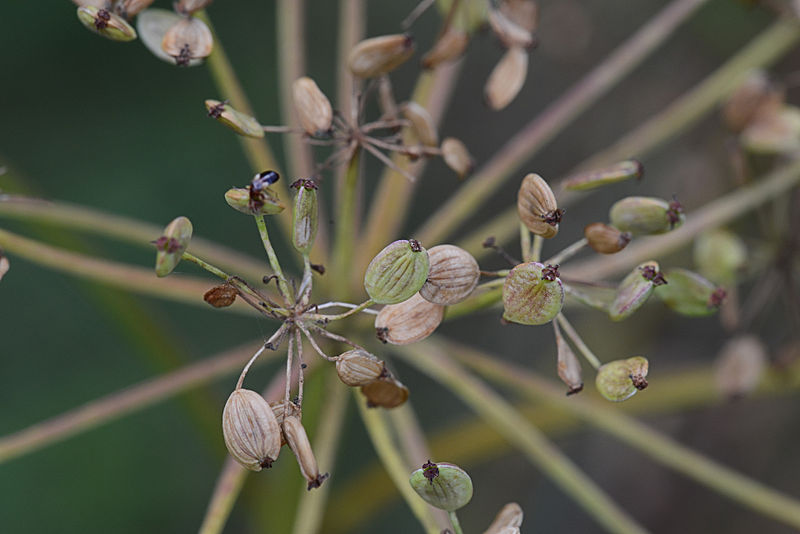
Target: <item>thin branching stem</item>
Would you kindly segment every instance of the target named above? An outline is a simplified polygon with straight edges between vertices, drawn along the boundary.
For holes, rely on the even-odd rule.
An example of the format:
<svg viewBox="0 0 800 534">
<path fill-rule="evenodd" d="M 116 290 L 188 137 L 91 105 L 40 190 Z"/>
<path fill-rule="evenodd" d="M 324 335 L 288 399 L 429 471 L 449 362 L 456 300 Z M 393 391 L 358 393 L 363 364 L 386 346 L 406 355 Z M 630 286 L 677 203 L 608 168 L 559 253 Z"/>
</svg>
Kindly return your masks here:
<svg viewBox="0 0 800 534">
<path fill-rule="evenodd" d="M 313 336 L 309 330 L 301 323 L 297 323 L 297 327 L 306 337 L 309 341 L 313 348 L 318 354 L 320 356 L 326 360 L 334 362 L 338 360 L 336 359 L 338 358 L 329 356 L 321 349 Z"/>
<path fill-rule="evenodd" d="M 236 384 L 235 389 L 241 389 L 244 380 L 251 367 L 263 352 L 268 348 L 274 351 L 278 349 L 289 328 L 287 323 L 283 323 L 279 329 L 257 350 L 244 367 Z"/>
<path fill-rule="evenodd" d="M 567 336 L 572 342 L 578 350 L 592 366 L 596 370 L 601 367 L 602 363 L 596 355 L 591 350 L 566 318 L 563 313 L 559 313 L 556 318 Z"/>
<path fill-rule="evenodd" d="M 256 215 L 255 219 L 263 245 L 267 254 L 269 262 L 278 279 L 279 288 L 284 299 L 289 306 L 293 305 L 294 296 L 283 273 L 281 266 L 270 240 L 266 225 L 265 219 L 263 215 Z"/>
<path fill-rule="evenodd" d="M 581 238 L 544 262 L 545 264 L 558 265 L 562 264 L 585 248 L 587 246 L 588 242 L 586 238 Z"/>
</svg>

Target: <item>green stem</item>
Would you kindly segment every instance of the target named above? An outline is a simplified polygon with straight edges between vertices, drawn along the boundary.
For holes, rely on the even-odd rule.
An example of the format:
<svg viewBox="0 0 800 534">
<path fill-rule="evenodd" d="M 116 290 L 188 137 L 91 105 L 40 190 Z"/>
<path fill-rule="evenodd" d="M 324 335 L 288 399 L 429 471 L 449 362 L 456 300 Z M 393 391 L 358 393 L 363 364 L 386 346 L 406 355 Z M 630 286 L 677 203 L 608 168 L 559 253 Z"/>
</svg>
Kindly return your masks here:
<svg viewBox="0 0 800 534">
<path fill-rule="evenodd" d="M 578 290 L 574 287 L 568 284 L 564 283 L 564 289 L 567 296 L 571 297 L 585 305 L 607 314 L 608 312 L 608 305 Z"/>
<path fill-rule="evenodd" d="M 415 492 L 408 481 L 411 470 L 405 463 L 381 411 L 367 407 L 364 397 L 355 389 L 353 391 L 360 414 L 377 454 L 397 489 L 428 534 L 439 534 L 438 526 L 430 508 Z"/>
<path fill-rule="evenodd" d="M 562 264 L 565 261 L 577 254 L 587 246 L 588 242 L 586 238 L 581 238 L 581 239 L 570 245 L 544 262 L 545 264 L 558 265 Z"/>
<path fill-rule="evenodd" d="M 519 224 L 520 239 L 520 243 L 522 260 L 524 262 L 533 261 L 530 260 L 531 254 L 531 234 L 527 227 L 521 221 Z"/>
<path fill-rule="evenodd" d="M 602 363 L 596 355 L 592 352 L 566 318 L 563 313 L 559 313 L 556 318 L 566 334 L 581 353 L 592 366 L 596 370 L 601 367 Z"/>
<path fill-rule="evenodd" d="M 449 517 L 454 530 L 454 534 L 464 534 L 455 511 L 450 511 L 448 514 Z"/>
<path fill-rule="evenodd" d="M 442 345 L 430 340 L 406 346 L 393 346 L 392 349 L 419 370 L 442 384 L 488 422 L 511 443 L 524 453 L 537 467 L 549 477 L 568 495 L 574 499 L 594 518 L 610 532 L 621 533 L 645 533 L 644 529 L 612 500 L 567 457 L 545 437 L 541 431 L 529 423 L 517 410 L 483 382 L 471 375 L 450 359 Z"/>
<path fill-rule="evenodd" d="M 348 165 L 336 212 L 336 223 L 335 238 L 333 251 L 331 280 L 354 280 L 360 277 L 352 276 L 349 271 L 353 264 L 353 257 L 356 237 L 359 232 L 359 225 L 360 218 L 357 208 L 360 154 L 360 148 L 355 148 Z M 346 293 L 352 292 L 352 288 L 345 288 Z"/>
<path fill-rule="evenodd" d="M 288 306 L 293 306 L 294 297 L 281 268 L 279 261 L 271 243 L 267 229 L 265 220 L 263 215 L 257 215 L 255 218 L 261 239 L 269 260 L 270 264 L 278 279 L 279 288 Z"/>
<path fill-rule="evenodd" d="M 695 480 L 751 509 L 800 529 L 800 502 L 786 495 L 738 473 L 678 443 L 657 431 L 605 405 L 580 399 L 564 397 L 562 390 L 526 370 L 481 353 L 469 347 L 448 343 L 447 350 L 457 358 L 487 377 L 511 386 L 521 394 L 537 401 L 545 401 L 568 411 L 594 426 L 614 436 L 650 456 L 657 461 Z"/>
<path fill-rule="evenodd" d="M 544 241 L 543 237 L 538 235 L 534 235 L 533 244 L 532 250 L 530 256 L 530 261 L 540 262 L 541 257 L 541 253 L 543 245 L 543 241 Z"/>
<path fill-rule="evenodd" d="M 512 138 L 441 207 L 424 224 L 416 235 L 424 244 L 440 242 L 491 198 L 493 193 L 519 168 L 627 75 L 672 34 L 675 29 L 706 0 L 675 0 L 640 28 L 599 65 L 560 97 L 539 116 L 534 119 Z"/>
</svg>

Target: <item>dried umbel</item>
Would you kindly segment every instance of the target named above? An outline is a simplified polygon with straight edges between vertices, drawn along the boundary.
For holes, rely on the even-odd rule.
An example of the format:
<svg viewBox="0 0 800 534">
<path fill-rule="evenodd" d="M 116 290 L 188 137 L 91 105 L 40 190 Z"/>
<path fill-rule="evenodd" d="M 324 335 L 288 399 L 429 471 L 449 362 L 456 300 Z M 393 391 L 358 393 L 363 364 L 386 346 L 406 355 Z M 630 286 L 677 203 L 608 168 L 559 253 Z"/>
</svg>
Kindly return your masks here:
<svg viewBox="0 0 800 534">
<path fill-rule="evenodd" d="M 204 301 L 216 308 L 228 307 L 234 303 L 237 296 L 238 292 L 235 288 L 227 284 L 223 284 L 209 289 L 204 295 Z"/>
<path fill-rule="evenodd" d="M 717 283 L 725 285 L 733 285 L 747 261 L 747 249 L 742 239 L 735 234 L 725 229 L 716 229 L 700 234 L 695 240 L 693 254 L 695 264 L 702 275 Z"/>
<path fill-rule="evenodd" d="M 164 277 L 171 273 L 181 260 L 182 256 L 188 245 L 192 235 L 192 225 L 188 218 L 180 216 L 176 218 L 167 225 L 162 236 L 154 242 L 157 250 L 155 269 L 157 277 Z"/>
<path fill-rule="evenodd" d="M 207 25 L 201 20 L 194 17 L 187 17 L 181 19 L 165 33 L 161 46 L 165 53 L 174 58 L 177 65 L 187 66 L 192 59 L 204 58 L 211 54 L 213 46 L 213 36 Z"/>
<path fill-rule="evenodd" d="M 501 110 L 511 103 L 523 87 L 527 75 L 528 61 L 528 53 L 523 47 L 515 46 L 507 50 L 488 78 L 484 90 L 486 102 L 492 110 Z"/>
<path fill-rule="evenodd" d="M 584 229 L 584 235 L 587 240 L 587 244 L 594 250 L 599 253 L 606 254 L 614 254 L 624 249 L 629 243 L 632 237 L 629 232 L 623 232 L 612 226 L 600 222 L 587 225 Z"/>
<path fill-rule="evenodd" d="M 644 170 L 642 164 L 635 160 L 626 160 L 606 168 L 593 170 L 580 173 L 571 176 L 564 181 L 563 187 L 568 190 L 583 191 L 597 188 L 631 179 L 639 179 L 643 176 Z"/>
<path fill-rule="evenodd" d="M 683 315 L 695 317 L 711 315 L 717 312 L 725 297 L 725 291 L 696 273 L 682 268 L 674 268 L 666 271 L 665 276 L 669 283 L 656 288 L 655 293 L 671 310 Z"/>
<path fill-rule="evenodd" d="M 240 135 L 256 138 L 262 138 L 264 135 L 264 130 L 260 123 L 253 117 L 236 110 L 226 102 L 221 102 L 217 100 L 209 99 L 204 102 L 209 116 L 217 120 Z"/>
<path fill-rule="evenodd" d="M 468 34 L 461 29 L 451 26 L 438 38 L 432 49 L 423 56 L 421 63 L 423 68 L 428 69 L 432 69 L 442 63 L 454 60 L 462 55 L 468 45 L 469 39 Z"/>
<path fill-rule="evenodd" d="M 562 214 L 562 211 L 558 209 L 555 196 L 546 181 L 537 174 L 532 173 L 525 176 L 518 192 L 517 201 L 517 206 L 519 218 L 531 232 L 545 238 L 552 238 L 557 234 Z"/>
<path fill-rule="evenodd" d="M 409 393 L 408 389 L 399 381 L 391 375 L 385 375 L 361 387 L 362 394 L 366 397 L 368 407 L 380 407 L 388 409 L 394 408 L 403 404 L 408 399 Z"/>
<path fill-rule="evenodd" d="M 648 384 L 646 379 L 649 364 L 647 358 L 637 356 L 623 360 L 616 360 L 601 366 L 598 370 L 596 380 L 596 386 L 599 393 L 608 400 L 616 402 L 627 400 L 637 392 L 646 388 Z"/>
<path fill-rule="evenodd" d="M 427 251 L 415 240 L 400 240 L 392 243 L 375 256 L 368 266 L 365 273 L 364 286 L 371 299 L 377 304 L 394 304 L 403 302 L 419 291 L 427 279 L 429 268 L 429 260 Z"/>
<path fill-rule="evenodd" d="M 296 456 L 302 475 L 308 481 L 307 488 L 309 490 L 320 487 L 322 483 L 328 476 L 328 474 L 321 475 L 318 468 L 317 462 L 312 449 L 305 430 L 299 418 L 295 416 L 290 415 L 285 417 L 282 426 L 287 443 Z"/>
<path fill-rule="evenodd" d="M 294 107 L 301 125 L 305 132 L 312 136 L 325 136 L 331 129 L 333 121 L 333 111 L 330 101 L 311 78 L 303 77 L 294 81 L 292 88 L 292 94 Z"/>
<path fill-rule="evenodd" d="M 650 261 L 641 264 L 628 274 L 618 286 L 616 296 L 614 300 L 609 307 L 609 315 L 612 320 L 619 321 L 626 319 L 642 306 L 650 296 L 656 286 L 666 284 L 666 280 L 660 272 L 658 262 Z"/>
<path fill-rule="evenodd" d="M 752 72 L 739 87 L 735 90 L 724 104 L 722 111 L 724 121 L 727 127 L 736 133 L 740 132 L 760 117 L 769 115 L 774 112 L 783 104 L 785 95 L 783 90 L 775 85 L 767 76 L 764 71 L 758 70 Z"/>
<path fill-rule="evenodd" d="M 155 1 L 153 0 L 121 0 L 116 4 L 115 9 L 121 16 L 130 19 L 149 6 Z"/>
<path fill-rule="evenodd" d="M 474 170 L 475 162 L 465 146 L 459 139 L 448 137 L 443 140 L 440 148 L 445 162 L 451 170 L 457 173 L 461 180 Z"/>
<path fill-rule="evenodd" d="M 244 389 L 237 389 L 230 395 L 223 412 L 223 434 L 226 445 L 232 457 L 246 468 L 255 471 L 270 467 L 279 454 L 281 445 L 281 430 L 270 406 L 264 398 L 256 392 Z"/>
<path fill-rule="evenodd" d="M 493 521 L 484 534 L 504 534 L 508 531 L 505 529 L 520 529 L 523 519 L 523 511 L 519 504 L 512 502 L 505 505 L 498 513 Z"/>
<path fill-rule="evenodd" d="M 557 347 L 557 370 L 559 378 L 568 386 L 567 395 L 572 395 L 582 391 L 584 387 L 580 362 L 569 345 L 563 337 L 558 326 L 557 320 L 553 322 Z"/>
<path fill-rule="evenodd" d="M 406 102 L 401 108 L 401 112 L 403 116 L 411 124 L 411 131 L 416 139 L 423 145 L 433 147 L 438 146 L 438 134 L 433 119 L 425 108 L 415 102 Z"/>
<path fill-rule="evenodd" d="M 410 344 L 428 337 L 440 324 L 444 315 L 444 306 L 430 302 L 417 293 L 407 300 L 398 304 L 386 306 L 380 311 L 375 320 L 375 325 L 378 336 L 382 341 L 398 345 Z"/>
<path fill-rule="evenodd" d="M 384 375 L 386 371 L 384 362 L 373 355 L 361 349 L 353 349 L 338 356 L 336 363 L 337 374 L 342 382 L 351 387 L 358 387 L 366 385 Z"/>
<path fill-rule="evenodd" d="M 430 268 L 427 280 L 419 291 L 420 295 L 427 300 L 436 304 L 447 305 L 455 304 L 467 298 L 477 285 L 480 277 L 480 268 L 474 257 L 465 250 L 453 245 L 439 245 L 428 250 Z"/>
<path fill-rule="evenodd" d="M 562 282 L 559 277 L 557 267 L 547 266 L 537 262 L 530 262 L 518 265 L 511 270 L 506 278 L 503 288 L 504 319 L 511 322 L 527 325 L 538 325 L 547 323 L 554 319 L 562 309 L 565 294 Z"/>
<path fill-rule="evenodd" d="M 448 463 L 433 463 L 429 460 L 423 466 L 412 473 L 409 482 L 418 495 L 430 505 L 442 510 L 453 511 L 460 509 L 470 501 L 473 494 L 473 487 L 471 479 L 465 471 L 456 465 Z"/>
<path fill-rule="evenodd" d="M 414 43 L 410 36 L 403 34 L 395 34 L 366 39 L 355 46 L 349 55 L 348 64 L 351 71 L 355 76 L 362 78 L 370 78 L 380 76 L 392 71 L 410 58 L 414 50 Z"/>
<path fill-rule="evenodd" d="M 137 35 L 136 30 L 122 17 L 103 8 L 89 5 L 77 8 L 77 15 L 80 21 L 85 27 L 102 36 L 115 41 L 130 41 L 136 39 Z"/>
<path fill-rule="evenodd" d="M 752 391 L 758 385 L 767 362 L 767 352 L 763 343 L 755 336 L 749 335 L 734 338 L 727 342 L 720 352 L 715 364 L 715 383 L 718 390 L 723 394 L 729 397 L 736 397 L 744 395 Z"/>
<path fill-rule="evenodd" d="M 317 185 L 311 180 L 300 179 L 294 182 L 291 187 L 297 189 L 294 203 L 292 233 L 292 241 L 293 245 L 297 251 L 304 255 L 308 255 L 314 243 L 318 227 L 318 210 Z"/>
<path fill-rule="evenodd" d="M 611 224 L 620 230 L 629 232 L 634 235 L 645 235 L 665 233 L 683 224 L 685 217 L 681 204 L 676 200 L 669 202 L 658 198 L 646 197 L 627 197 L 615 203 L 610 209 L 609 216 Z"/>
<path fill-rule="evenodd" d="M 506 47 L 514 47 L 529 48 L 534 45 L 534 39 L 532 33 L 508 17 L 501 10 L 495 9 L 490 9 L 488 15 L 488 19 L 491 29 Z"/>
</svg>

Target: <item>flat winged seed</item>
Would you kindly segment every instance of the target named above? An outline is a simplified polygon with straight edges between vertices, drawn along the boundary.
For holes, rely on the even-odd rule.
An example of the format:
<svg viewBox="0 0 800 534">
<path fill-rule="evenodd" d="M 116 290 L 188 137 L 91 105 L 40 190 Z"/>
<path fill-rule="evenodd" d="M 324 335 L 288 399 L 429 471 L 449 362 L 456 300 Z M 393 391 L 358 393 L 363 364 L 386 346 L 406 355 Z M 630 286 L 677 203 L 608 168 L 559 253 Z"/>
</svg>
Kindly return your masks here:
<svg viewBox="0 0 800 534">
<path fill-rule="evenodd" d="M 413 39 L 409 36 L 404 34 L 395 34 L 366 39 L 355 46 L 349 55 L 348 64 L 352 73 L 359 78 L 370 78 L 380 76 L 393 70 L 410 58 L 414 51 Z"/>
<path fill-rule="evenodd" d="M 421 63 L 423 68 L 428 69 L 432 69 L 442 63 L 454 60 L 462 55 L 468 45 L 469 37 L 467 33 L 461 29 L 450 26 L 438 39 L 432 49 L 423 56 Z"/>
<path fill-rule="evenodd" d="M 711 315 L 717 312 L 725 296 L 724 292 L 714 284 L 696 273 L 682 268 L 674 268 L 665 272 L 665 277 L 670 283 L 656 287 L 655 293 L 664 303 L 670 309 L 682 315 L 697 317 Z"/>
<path fill-rule="evenodd" d="M 564 181 L 563 187 L 568 190 L 582 191 L 589 190 L 624 181 L 631 179 L 639 179 L 643 176 L 644 170 L 642 164 L 635 160 L 626 160 L 605 168 L 582 172 L 571 176 Z"/>
<path fill-rule="evenodd" d="M 161 237 L 154 242 L 157 250 L 155 269 L 157 277 L 164 277 L 171 273 L 181 260 L 183 253 L 186 249 L 191 239 L 193 229 L 190 220 L 182 216 L 176 218 L 167 225 Z"/>
<path fill-rule="evenodd" d="M 453 464 L 443 462 L 434 464 L 429 461 L 424 464 L 422 468 L 413 472 L 409 481 L 411 486 L 419 496 L 429 504 L 441 510 L 454 511 L 463 507 L 471 500 L 473 493 L 473 485 L 470 477 L 464 470 Z"/>
<path fill-rule="evenodd" d="M 616 360 L 601 366 L 598 370 L 596 380 L 596 386 L 599 393 L 608 400 L 615 402 L 620 402 L 628 399 L 638 391 L 646 388 L 648 384 L 646 379 L 649 365 L 647 359 L 639 355 L 625 360 Z"/>
<path fill-rule="evenodd" d="M 336 365 L 337 373 L 342 382 L 349 386 L 354 387 L 363 386 L 377 379 L 386 373 L 384 362 L 373 355 L 361 349 L 353 349 L 342 354 L 337 358 Z"/>
<path fill-rule="evenodd" d="M 80 22 L 88 29 L 102 36 L 115 41 L 130 41 L 136 39 L 137 33 L 135 29 L 122 17 L 104 8 L 91 5 L 78 7 L 77 14 Z"/>
<path fill-rule="evenodd" d="M 475 163 L 472 157 L 465 146 L 459 139 L 448 137 L 443 140 L 441 147 L 442 156 L 447 166 L 457 173 L 460 179 L 463 179 L 473 171 Z"/>
<path fill-rule="evenodd" d="M 223 412 L 223 435 L 227 447 L 232 457 L 249 470 L 258 471 L 265 467 L 270 467 L 273 461 L 277 458 L 280 451 L 280 440 L 281 430 L 270 406 L 264 398 L 256 392 L 244 389 L 237 389 L 230 395 Z"/>
<path fill-rule="evenodd" d="M 491 29 L 506 47 L 516 47 L 529 48 L 533 46 L 534 40 L 532 33 L 508 17 L 500 9 L 490 9 L 488 15 L 488 19 Z"/>
<path fill-rule="evenodd" d="M 604 254 L 614 254 L 624 249 L 628 244 L 633 236 L 628 232 L 623 232 L 612 226 L 597 222 L 587 225 L 584 230 L 584 235 L 587 240 L 587 244 L 596 252 Z"/>
<path fill-rule="evenodd" d="M 629 232 L 636 235 L 662 234 L 682 225 L 685 219 L 682 208 L 677 201 L 669 202 L 658 198 L 646 197 L 626 197 L 616 202 L 610 209 L 609 216 L 611 224 L 620 230 Z"/>
<path fill-rule="evenodd" d="M 409 390 L 400 382 L 392 376 L 383 376 L 361 387 L 361 392 L 366 398 L 368 407 L 380 407 L 388 409 L 394 408 L 405 403 L 409 395 Z"/>
<path fill-rule="evenodd" d="M 140 39 L 148 50 L 158 58 L 171 64 L 175 64 L 175 59 L 169 55 L 162 49 L 161 44 L 167 31 L 183 18 L 183 17 L 170 10 L 154 8 L 150 8 L 139 13 L 136 20 L 136 24 Z M 189 61 L 188 66 L 195 66 L 202 63 L 202 59 L 196 58 Z"/>
<path fill-rule="evenodd" d="M 399 240 L 390 244 L 374 257 L 366 269 L 364 281 L 365 288 L 371 299 L 377 304 L 395 304 L 403 302 L 419 291 L 427 279 L 429 268 L 429 260 L 427 251 L 415 240 Z"/>
<path fill-rule="evenodd" d="M 511 322 L 527 325 L 538 325 L 547 323 L 556 317 L 562 308 L 565 296 L 563 285 L 554 268 L 537 262 L 519 264 L 511 270 L 506 278 L 503 288 L 504 319 Z"/>
<path fill-rule="evenodd" d="M 628 274 L 618 287 L 616 297 L 609 307 L 609 315 L 612 320 L 619 321 L 626 319 L 642 306 L 650 296 L 656 286 L 667 283 L 659 271 L 659 264 L 653 260 L 641 264 Z"/>
<path fill-rule="evenodd" d="M 522 509 L 519 504 L 512 502 L 503 506 L 484 534 L 503 534 L 507 528 L 520 528 L 522 523 L 524 514 Z"/>
<path fill-rule="evenodd" d="M 292 415 L 285 417 L 282 426 L 287 443 L 294 453 L 297 459 L 302 474 L 308 483 L 307 488 L 309 490 L 320 487 L 323 481 L 327 478 L 328 474 L 322 475 L 319 472 L 318 465 L 305 430 L 299 418 Z"/>
<path fill-rule="evenodd" d="M 253 117 L 237 111 L 233 107 L 226 103 L 211 99 L 207 99 L 204 103 L 209 116 L 217 120 L 240 135 L 256 138 L 260 138 L 264 137 L 264 130 L 260 123 Z"/>
<path fill-rule="evenodd" d="M 189 65 L 192 59 L 204 58 L 211 54 L 213 46 L 213 36 L 207 25 L 200 19 L 193 17 L 184 17 L 167 30 L 160 46 L 166 54 L 174 58 L 175 62 L 181 66 Z"/>
<path fill-rule="evenodd" d="M 694 262 L 701 274 L 716 283 L 726 285 L 733 285 L 746 264 L 748 252 L 743 240 L 734 233 L 724 229 L 715 229 L 701 234 L 695 239 L 693 251 Z"/>
<path fill-rule="evenodd" d="M 398 304 L 385 306 L 376 317 L 375 326 L 383 341 L 398 345 L 410 344 L 428 337 L 439 325 L 442 321 L 444 313 L 444 306 L 430 302 L 417 293 L 407 300 Z"/>
<path fill-rule="evenodd" d="M 419 291 L 420 295 L 427 300 L 436 304 L 447 305 L 455 304 L 467 298 L 477 285 L 480 277 L 480 268 L 474 257 L 465 250 L 453 245 L 439 245 L 428 250 L 430 268 L 427 280 Z"/>
<path fill-rule="evenodd" d="M 552 238 L 558 233 L 561 211 L 558 210 L 555 196 L 546 181 L 539 174 L 531 173 L 524 177 L 517 196 L 517 207 L 519 218 L 531 232 L 545 238 Z"/>
<path fill-rule="evenodd" d="M 292 94 L 294 107 L 302 127 L 306 133 L 312 136 L 324 136 L 331 130 L 333 119 L 333 111 L 329 100 L 310 77 L 303 77 L 294 81 L 292 88 Z"/>
<path fill-rule="evenodd" d="M 401 108 L 401 112 L 404 118 L 410 122 L 412 135 L 423 145 L 433 147 L 438 146 L 438 134 L 432 118 L 426 109 L 417 103 L 412 101 L 404 103 Z"/>
<path fill-rule="evenodd" d="M 728 397 L 737 397 L 751 392 L 759 383 L 767 362 L 767 350 L 761 340 L 754 336 L 748 335 L 734 338 L 727 342 L 720 352 L 715 363 L 715 383 L 718 390 Z"/>
<path fill-rule="evenodd" d="M 487 81 L 484 89 L 486 101 L 492 110 L 501 110 L 511 103 L 523 87 L 527 75 L 528 63 L 528 53 L 524 48 L 516 46 L 508 49 L 491 73 Z"/>
<path fill-rule="evenodd" d="M 301 417 L 302 411 L 298 405 L 292 402 L 288 402 L 288 410 L 287 408 L 287 402 L 280 400 L 282 401 L 274 401 L 269 403 L 270 406 L 281 430 L 281 447 L 286 444 L 286 438 L 283 429 L 283 424 L 284 418 L 288 411 L 288 415 L 297 417 Z"/>
</svg>

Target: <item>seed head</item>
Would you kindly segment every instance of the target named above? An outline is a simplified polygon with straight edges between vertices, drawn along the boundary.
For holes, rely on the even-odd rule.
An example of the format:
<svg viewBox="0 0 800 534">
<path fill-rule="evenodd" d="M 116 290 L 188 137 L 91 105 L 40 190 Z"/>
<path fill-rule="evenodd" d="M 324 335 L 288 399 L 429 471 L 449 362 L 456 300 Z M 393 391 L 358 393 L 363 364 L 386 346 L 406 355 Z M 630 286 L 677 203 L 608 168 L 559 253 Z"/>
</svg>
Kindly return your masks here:
<svg viewBox="0 0 800 534">
<path fill-rule="evenodd" d="M 598 253 L 607 254 L 614 254 L 624 249 L 628 244 L 633 236 L 628 232 L 623 232 L 612 226 L 598 222 L 587 225 L 584 230 L 584 235 L 589 246 Z"/>
<path fill-rule="evenodd" d="M 611 224 L 622 232 L 629 232 L 633 235 L 645 235 L 665 233 L 681 225 L 685 219 L 682 208 L 677 201 L 669 202 L 657 198 L 645 197 L 627 197 L 613 204 L 610 210 L 609 217 Z"/>
<path fill-rule="evenodd" d="M 188 218 L 184 217 L 178 217 L 168 224 L 161 237 L 157 239 L 154 243 L 157 249 L 157 253 L 155 270 L 158 277 L 164 277 L 171 273 L 181 260 L 182 256 L 188 245 L 192 235 L 192 225 Z"/>
<path fill-rule="evenodd" d="M 503 318 L 507 321 L 527 325 L 538 325 L 547 323 L 554 319 L 562 309 L 565 296 L 563 285 L 558 275 L 557 268 L 536 262 L 519 264 L 511 270 L 506 278 L 503 288 L 503 299 L 504 309 Z"/>
<path fill-rule="evenodd" d="M 168 55 L 173 57 L 178 65 L 187 67 L 192 59 L 204 58 L 211 54 L 213 46 L 213 37 L 209 28 L 202 20 L 194 17 L 186 17 L 181 19 L 166 31 L 161 44 L 163 51 Z"/>
<path fill-rule="evenodd" d="M 174 7 L 177 12 L 185 15 L 189 15 L 204 8 L 210 4 L 213 0 L 180 0 L 174 4 Z"/>
<path fill-rule="evenodd" d="M 372 38 L 362 41 L 355 46 L 349 55 L 348 64 L 351 71 L 356 77 L 363 78 L 378 77 L 393 70 L 410 58 L 414 51 L 414 43 L 410 36 L 403 34 L 397 34 Z"/>
<path fill-rule="evenodd" d="M 281 430 L 270 406 L 264 398 L 254 391 L 243 389 L 237 389 L 230 395 L 223 412 L 223 433 L 226 445 L 231 455 L 241 464 L 249 470 L 258 471 L 265 467 L 271 467 L 273 461 L 277 458 L 280 451 L 280 436 Z"/>
<path fill-rule="evenodd" d="M 400 240 L 392 243 L 375 256 L 368 266 L 365 273 L 364 284 L 366 290 L 372 300 L 379 304 L 394 304 L 402 302 L 408 299 L 418 291 L 426 281 L 429 271 L 429 260 L 427 251 L 415 240 Z"/>
<path fill-rule="evenodd" d="M 382 341 L 398 345 L 410 344 L 428 337 L 441 323 L 444 313 L 444 306 L 430 302 L 417 293 L 407 300 L 403 302 L 386 306 L 380 311 L 375 320 L 375 326 L 379 336 Z"/>
<path fill-rule="evenodd" d="M 568 388 L 567 395 L 572 395 L 582 391 L 584 386 L 583 382 L 581 365 L 579 360 L 563 337 L 556 321 L 553 322 L 557 347 L 557 370 L 559 378 L 566 384 Z"/>
<path fill-rule="evenodd" d="M 471 499 L 473 492 L 473 487 L 471 479 L 465 471 L 456 465 L 448 463 L 433 463 L 429 460 L 423 466 L 412 473 L 409 481 L 412 487 L 422 499 L 432 506 L 447 511 L 455 511 L 466 505 Z"/>
<path fill-rule="evenodd" d="M 96 6 L 89 5 L 78 7 L 77 15 L 81 23 L 88 29 L 102 36 L 115 41 L 130 41 L 137 38 L 137 32 L 124 18 L 105 9 Z"/>
<path fill-rule="evenodd" d="M 140 12 L 151 5 L 154 0 L 121 0 L 115 5 L 115 10 L 123 17 L 130 20 L 132 18 Z"/>
<path fill-rule="evenodd" d="M 537 174 L 531 173 L 524 178 L 518 192 L 517 201 L 518 214 L 520 219 L 531 232 L 546 238 L 553 238 L 558 232 L 558 227 L 563 212 L 558 209 L 555 196 L 546 181 Z"/>
<path fill-rule="evenodd" d="M 385 363 L 373 355 L 361 349 L 353 349 L 342 354 L 337 358 L 336 365 L 337 373 L 342 382 L 351 387 L 358 387 L 363 386 L 377 379 L 386 373 Z"/>
<path fill-rule="evenodd" d="M 626 400 L 632 396 L 638 391 L 646 388 L 648 384 L 646 378 L 649 364 L 646 358 L 639 356 L 623 360 L 616 360 L 601 366 L 598 370 L 596 381 L 596 386 L 600 394 L 610 401 L 619 402 Z"/>
<path fill-rule="evenodd" d="M 629 273 L 618 286 L 615 298 L 609 307 L 609 315 L 612 320 L 619 321 L 626 319 L 642 306 L 650 296 L 657 285 L 666 284 L 665 280 L 659 269 L 658 262 L 650 261 L 640 265 Z"/>
<path fill-rule="evenodd" d="M 291 415 L 285 418 L 282 425 L 284 434 L 286 438 L 287 443 L 296 456 L 302 474 L 308 483 L 307 488 L 309 490 L 320 487 L 323 481 L 329 476 L 327 473 L 322 476 L 319 472 L 318 465 L 305 430 L 299 418 Z"/>
<path fill-rule="evenodd" d="M 307 134 L 311 136 L 326 136 L 331 129 L 333 120 L 333 110 L 329 100 L 310 77 L 303 77 L 296 80 L 292 86 L 292 94 L 294 107 L 301 125 Z"/>
<path fill-rule="evenodd" d="M 450 305 L 455 304 L 467 298 L 477 285 L 480 277 L 480 268 L 474 257 L 466 251 L 453 245 L 439 245 L 428 250 L 430 269 L 427 279 L 419 292 L 422 297 L 431 302 L 443 305 Z"/>
</svg>

